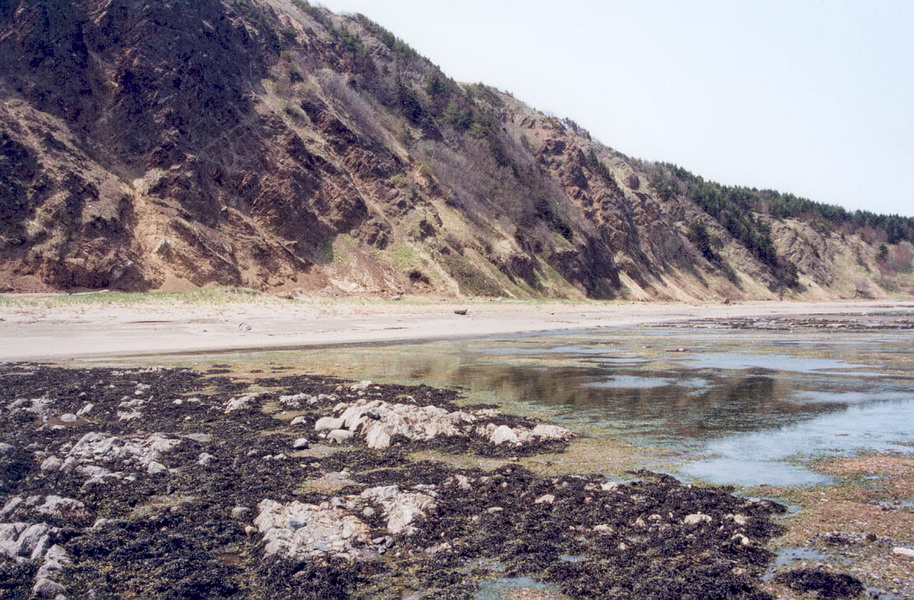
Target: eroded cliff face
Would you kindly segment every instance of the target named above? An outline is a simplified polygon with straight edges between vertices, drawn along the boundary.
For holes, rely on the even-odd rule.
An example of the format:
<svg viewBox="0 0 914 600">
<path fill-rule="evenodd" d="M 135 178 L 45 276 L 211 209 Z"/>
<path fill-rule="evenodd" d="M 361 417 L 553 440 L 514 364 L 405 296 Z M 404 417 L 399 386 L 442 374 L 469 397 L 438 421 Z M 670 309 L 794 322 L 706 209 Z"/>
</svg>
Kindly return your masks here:
<svg viewBox="0 0 914 600">
<path fill-rule="evenodd" d="M 584 130 L 541 113 L 490 87 L 455 83 L 387 31 L 364 19 L 338 16 L 300 2 L 280 0 L 214 0 L 141 2 L 137 0 L 0 1 L 0 234 L 0 286 L 16 290 L 104 288 L 144 291 L 229 283 L 267 290 L 324 290 L 331 293 L 480 295 L 526 297 L 682 299 L 773 297 L 784 291 L 778 276 L 682 193 L 657 194 L 648 166 L 592 141 Z M 799 267 L 800 283 L 822 295 L 852 295 L 862 284 L 872 296 L 882 294 L 875 248 L 855 238 L 812 239 L 804 222 L 792 225 L 769 219 L 777 246 Z M 689 223 L 703 221 L 719 243 L 719 260 L 709 261 L 687 236 Z M 860 257 L 852 286 L 835 257 L 853 251 Z"/>
</svg>

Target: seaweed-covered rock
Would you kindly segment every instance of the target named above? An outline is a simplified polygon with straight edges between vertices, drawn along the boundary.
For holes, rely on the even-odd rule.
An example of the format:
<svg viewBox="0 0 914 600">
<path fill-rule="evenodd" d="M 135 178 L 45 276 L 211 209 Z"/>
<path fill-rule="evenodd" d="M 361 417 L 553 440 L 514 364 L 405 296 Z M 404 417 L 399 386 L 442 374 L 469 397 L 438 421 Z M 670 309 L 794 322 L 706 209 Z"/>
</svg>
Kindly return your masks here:
<svg viewBox="0 0 914 600">
<path fill-rule="evenodd" d="M 863 584 L 856 578 L 850 575 L 842 573 L 835 573 L 819 568 L 801 568 L 780 573 L 775 577 L 775 581 L 795 590 L 803 592 L 814 592 L 818 598 L 828 599 L 856 598 L 865 591 Z"/>
</svg>

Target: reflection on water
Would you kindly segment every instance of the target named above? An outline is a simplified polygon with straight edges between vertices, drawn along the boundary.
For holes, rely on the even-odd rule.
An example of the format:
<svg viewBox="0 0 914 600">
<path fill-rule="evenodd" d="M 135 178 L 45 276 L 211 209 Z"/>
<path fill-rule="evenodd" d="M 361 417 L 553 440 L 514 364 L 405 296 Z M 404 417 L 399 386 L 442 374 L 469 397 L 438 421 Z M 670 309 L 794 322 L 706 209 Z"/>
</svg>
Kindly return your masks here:
<svg viewBox="0 0 914 600">
<path fill-rule="evenodd" d="M 914 359 L 910 350 L 910 333 L 858 333 L 840 338 L 824 333 L 640 329 L 634 328 L 542 335 L 336 348 L 285 353 L 282 361 L 317 372 L 335 371 L 352 378 L 463 386 L 472 401 L 493 401 L 508 410 L 532 413 L 589 434 L 618 436 L 642 446 L 668 449 L 681 458 L 681 475 L 722 483 L 812 483 L 819 477 L 801 466 L 806 458 L 865 449 L 898 449 L 897 442 L 914 442 L 914 431 L 904 425 L 914 422 Z"/>
</svg>

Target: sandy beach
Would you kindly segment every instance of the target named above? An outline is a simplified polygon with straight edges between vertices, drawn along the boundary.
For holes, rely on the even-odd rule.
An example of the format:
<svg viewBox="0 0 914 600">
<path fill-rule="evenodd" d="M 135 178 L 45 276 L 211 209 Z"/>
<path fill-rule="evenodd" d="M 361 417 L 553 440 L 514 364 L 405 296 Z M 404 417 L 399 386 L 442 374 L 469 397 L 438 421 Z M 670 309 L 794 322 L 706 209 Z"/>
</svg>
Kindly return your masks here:
<svg viewBox="0 0 914 600">
<path fill-rule="evenodd" d="M 14 299 L 0 305 L 0 361 L 51 361 L 122 356 L 265 349 L 482 336 L 679 322 L 693 319 L 736 318 L 810 314 L 865 314 L 914 310 L 914 301 L 754 302 L 731 304 L 515 302 L 511 301 L 449 301 L 286 300 L 264 298 L 207 305 L 186 303 L 116 302 L 97 303 L 76 301 L 33 305 Z"/>
</svg>

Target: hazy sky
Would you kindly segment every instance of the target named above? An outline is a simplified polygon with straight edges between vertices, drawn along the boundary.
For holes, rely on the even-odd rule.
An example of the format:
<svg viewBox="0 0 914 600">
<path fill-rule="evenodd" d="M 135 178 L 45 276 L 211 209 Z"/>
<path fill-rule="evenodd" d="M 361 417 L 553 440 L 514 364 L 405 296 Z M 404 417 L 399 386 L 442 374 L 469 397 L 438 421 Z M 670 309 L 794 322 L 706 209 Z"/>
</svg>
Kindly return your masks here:
<svg viewBox="0 0 914 600">
<path fill-rule="evenodd" d="M 574 119 L 606 145 L 635 157 L 676 163 L 703 177 L 724 183 L 775 189 L 846 207 L 914 216 L 914 0 L 624 0 L 323 0 L 323 5 L 337 12 L 360 12 L 388 28 L 459 81 L 488 83 L 541 110 Z"/>
</svg>

